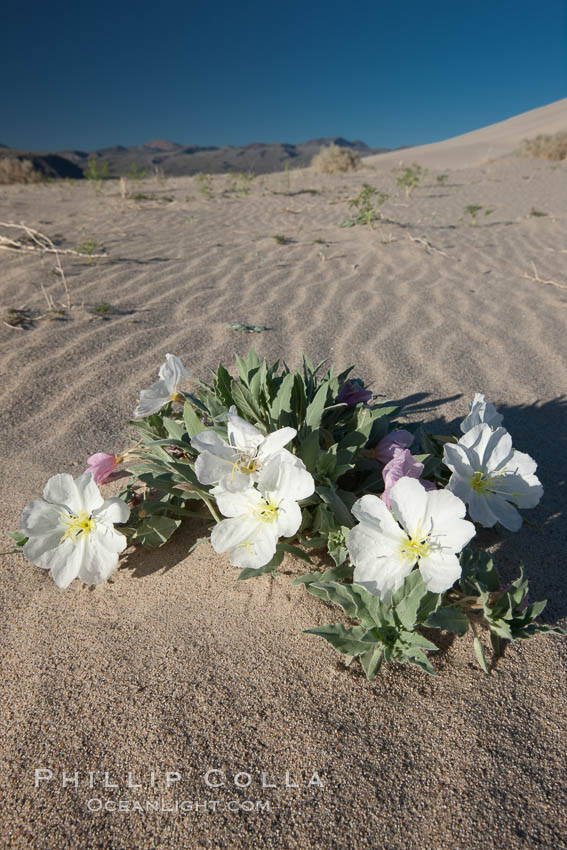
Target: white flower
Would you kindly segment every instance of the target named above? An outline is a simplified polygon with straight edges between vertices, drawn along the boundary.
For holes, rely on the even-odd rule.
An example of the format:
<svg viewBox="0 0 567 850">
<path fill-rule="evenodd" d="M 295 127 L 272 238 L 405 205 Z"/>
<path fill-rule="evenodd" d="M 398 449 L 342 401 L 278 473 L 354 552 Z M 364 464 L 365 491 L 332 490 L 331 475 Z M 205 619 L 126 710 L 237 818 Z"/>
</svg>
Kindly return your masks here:
<svg viewBox="0 0 567 850">
<path fill-rule="evenodd" d="M 474 427 L 461 438 L 458 444 L 445 444 L 443 461 L 453 473 L 446 487 L 468 505 L 470 518 L 488 528 L 499 522 L 510 531 L 518 531 L 522 524 L 522 519 L 516 508 L 532 508 L 539 504 L 544 489 L 535 474 L 538 464 L 528 455 L 513 449 L 511 435 L 503 428 L 493 429 L 487 424 L 481 424 Z"/>
<path fill-rule="evenodd" d="M 139 419 L 158 412 L 164 405 L 171 401 L 184 402 L 184 398 L 178 391 L 178 386 L 183 379 L 191 376 L 191 373 L 187 371 L 178 357 L 168 353 L 165 361 L 159 369 L 159 379 L 151 387 L 140 392 L 140 399 L 132 417 Z"/>
<path fill-rule="evenodd" d="M 417 564 L 427 589 L 435 593 L 440 593 L 450 588 L 461 575 L 461 568 L 457 555 L 475 534 L 474 524 L 463 519 L 467 510 L 462 501 L 446 490 L 427 491 L 418 480 L 406 477 L 399 480 L 390 491 L 391 513 L 379 497 L 372 495 L 365 495 L 354 504 L 351 512 L 361 522 L 348 533 L 347 546 L 354 569 L 354 581 L 386 602 Z"/>
<path fill-rule="evenodd" d="M 117 566 L 119 553 L 128 545 L 126 537 L 114 529 L 113 524 L 126 522 L 130 512 L 127 505 L 119 498 L 104 500 L 89 471 L 74 480 L 70 474 L 58 474 L 49 479 L 43 491 L 44 500 L 38 499 L 29 503 L 20 517 L 19 527 L 29 538 L 23 548 L 23 554 L 32 563 L 44 569 L 50 569 L 53 580 L 59 587 L 66 588 L 74 578 L 78 577 L 88 584 L 98 584 L 106 580 Z"/>
<path fill-rule="evenodd" d="M 211 534 L 211 542 L 217 554 L 229 550 L 230 563 L 240 568 L 259 568 L 269 563 L 276 551 L 276 545 L 280 537 L 294 537 L 301 524 L 301 510 L 297 502 L 312 495 L 314 491 L 314 480 L 307 471 L 289 463 L 282 463 L 275 457 L 263 468 L 259 476 L 257 486 L 243 491 L 224 490 L 221 486 L 212 490 L 219 509 L 224 516 L 229 517 L 216 525 Z"/>
<path fill-rule="evenodd" d="M 191 446 L 200 452 L 195 464 L 195 472 L 200 482 L 205 485 L 218 484 L 225 489 L 238 490 L 248 489 L 257 481 L 264 467 L 274 458 L 291 464 L 301 469 L 306 469 L 301 460 L 284 448 L 296 435 L 296 430 L 289 427 L 280 429 L 265 436 L 258 430 L 239 416 L 234 405 L 230 407 L 228 417 L 228 443 L 213 431 L 203 431 L 191 439 Z"/>
<path fill-rule="evenodd" d="M 472 402 L 469 407 L 470 412 L 460 424 L 461 433 L 465 434 L 477 425 L 485 423 L 494 428 L 498 428 L 503 423 L 503 416 L 498 413 L 494 405 L 490 402 L 486 402 L 483 394 L 476 393 Z"/>
</svg>

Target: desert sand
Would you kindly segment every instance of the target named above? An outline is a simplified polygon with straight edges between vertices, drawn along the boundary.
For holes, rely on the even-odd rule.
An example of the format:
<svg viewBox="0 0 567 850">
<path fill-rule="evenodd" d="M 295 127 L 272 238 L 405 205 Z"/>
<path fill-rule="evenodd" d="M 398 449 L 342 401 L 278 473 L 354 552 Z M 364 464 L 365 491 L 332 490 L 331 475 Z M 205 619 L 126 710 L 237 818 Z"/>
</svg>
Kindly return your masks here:
<svg viewBox="0 0 567 850">
<path fill-rule="evenodd" d="M 394 665 L 369 684 L 356 664 L 347 669 L 328 644 L 302 630 L 337 619 L 334 612 L 290 583 L 305 567 L 288 556 L 280 573 L 237 584 L 238 571 L 206 543 L 186 554 L 205 526 L 184 527 L 162 550 L 132 551 L 107 584 L 90 589 L 76 582 L 62 593 L 45 573 L 14 555 L 2 556 L 1 845 L 12 848 L 371 848 L 375 850 L 469 850 L 566 847 L 567 642 L 555 636 L 514 644 L 489 677 L 476 666 L 470 638 L 447 643 L 434 658 L 437 676 Z M 32 319 L 46 311 L 41 284 L 60 302 L 64 295 L 51 258 L 0 252 L 3 306 L 31 310 L 28 329 L 0 326 L 3 469 L 0 506 L 2 530 L 14 529 L 23 507 L 55 472 L 82 473 L 87 455 L 128 445 L 124 427 L 141 389 L 153 381 L 166 352 L 176 353 L 198 378 L 254 344 L 260 355 L 297 364 L 302 350 L 315 360 L 329 357 L 341 369 L 354 362 L 380 399 L 404 401 L 406 420 L 425 419 L 437 433 L 451 431 L 477 390 L 498 406 L 518 448 L 536 457 L 546 496 L 529 517 L 540 529 L 483 533 L 507 579 L 525 564 L 534 598 L 549 598 L 546 621 L 565 624 L 567 605 L 565 494 L 566 472 L 567 164 L 506 157 L 518 144 L 512 132 L 506 148 L 464 165 L 458 158 L 475 138 L 438 146 L 435 163 L 414 149 L 403 155 L 431 169 L 409 200 L 395 185 L 392 155 L 376 158 L 347 176 L 320 176 L 309 170 L 255 179 L 247 196 L 225 193 L 226 177 L 212 178 L 212 198 L 205 198 L 195 177 L 143 182 L 132 190 L 154 198 L 124 201 L 114 181 L 98 196 L 89 183 L 0 187 L 0 220 L 24 221 L 70 248 L 92 240 L 109 254 L 105 261 L 62 257 L 74 307 L 66 317 Z M 340 228 L 364 182 L 391 194 L 375 227 Z M 200 802 L 198 811 L 97 811 L 97 801 L 148 800 Z M 460 219 L 469 203 L 494 210 L 474 227 Z M 230 330 L 234 320 L 270 328 L 254 336 Z M 103 300 L 118 311 L 101 319 L 91 310 Z M 34 770 L 51 769 L 53 778 L 34 787 Z M 249 772 L 250 787 L 236 788 L 233 776 Z M 180 773 L 179 781 L 166 788 L 165 771 Z M 223 787 L 205 785 L 207 770 L 224 771 L 210 776 Z M 534 133 L 548 131 L 545 109 Z M 567 101 L 560 102 L 563 126 L 567 129 Z"/>
</svg>

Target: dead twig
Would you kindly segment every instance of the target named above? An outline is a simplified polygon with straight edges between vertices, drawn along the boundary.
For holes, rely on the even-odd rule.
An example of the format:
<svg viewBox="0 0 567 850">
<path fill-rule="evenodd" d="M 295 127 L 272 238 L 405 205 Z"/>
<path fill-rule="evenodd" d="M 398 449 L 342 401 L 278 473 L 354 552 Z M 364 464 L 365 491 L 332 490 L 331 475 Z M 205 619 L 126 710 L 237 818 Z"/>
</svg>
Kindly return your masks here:
<svg viewBox="0 0 567 850">
<path fill-rule="evenodd" d="M 566 284 L 549 279 L 542 279 L 539 275 L 536 267 L 534 262 L 532 260 L 532 266 L 534 271 L 534 275 L 524 274 L 523 273 L 522 278 L 544 285 L 551 285 L 563 289 L 567 289 L 567 284 Z"/>
<path fill-rule="evenodd" d="M 0 247 L 6 250 L 36 252 L 54 254 L 57 272 L 61 278 L 66 298 L 66 308 L 71 310 L 71 296 L 60 258 L 60 254 L 76 254 L 80 256 L 80 252 L 69 250 L 60 251 L 48 236 L 22 223 L 6 222 L 0 222 L 0 226 L 9 229 L 18 229 L 23 231 L 33 244 L 27 245 L 0 234 Z M 41 283 L 41 288 L 50 311 L 56 308 L 52 297 Z"/>
<path fill-rule="evenodd" d="M 409 239 L 414 242 L 424 246 L 428 253 L 434 252 L 439 254 L 447 258 L 452 258 L 447 253 L 435 247 L 429 243 L 427 239 L 418 237 L 414 237 L 410 234 L 408 234 Z"/>
</svg>

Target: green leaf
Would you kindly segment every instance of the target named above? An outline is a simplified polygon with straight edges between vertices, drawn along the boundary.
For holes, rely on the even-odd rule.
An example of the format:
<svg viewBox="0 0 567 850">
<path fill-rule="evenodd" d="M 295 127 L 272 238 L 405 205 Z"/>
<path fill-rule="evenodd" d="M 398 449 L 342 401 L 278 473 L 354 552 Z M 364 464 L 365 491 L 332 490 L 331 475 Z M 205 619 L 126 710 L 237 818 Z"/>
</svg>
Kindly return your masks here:
<svg viewBox="0 0 567 850">
<path fill-rule="evenodd" d="M 313 563 L 307 554 L 300 548 L 290 544 L 283 542 L 278 542 L 276 549 L 282 551 L 286 552 L 302 560 L 311 565 L 313 565 Z"/>
<path fill-rule="evenodd" d="M 364 655 L 360 656 L 360 661 L 368 680 L 372 681 L 375 679 L 383 660 L 383 649 L 379 646 L 375 646 L 367 651 Z"/>
<path fill-rule="evenodd" d="M 235 354 L 235 358 L 237 366 L 237 370 L 240 378 L 246 385 L 248 382 L 248 371 L 247 364 L 240 358 L 238 354 Z"/>
<path fill-rule="evenodd" d="M 349 565 L 342 565 L 331 568 L 323 573 L 317 572 L 303 575 L 293 580 L 292 585 L 296 586 L 301 584 L 322 583 L 339 580 L 343 578 L 352 578 L 353 567 Z"/>
<path fill-rule="evenodd" d="M 428 593 L 419 570 L 415 570 L 405 578 L 401 587 L 392 595 L 392 605 L 399 620 L 404 628 L 411 630 L 416 623 L 418 611 L 422 603 L 425 599 Z M 433 597 L 439 596 L 432 593 Z"/>
<path fill-rule="evenodd" d="M 22 532 L 18 530 L 19 531 L 11 531 L 5 532 L 6 536 L 10 538 L 10 539 L 14 541 L 17 547 L 23 547 L 29 538 Z"/>
<path fill-rule="evenodd" d="M 425 623 L 427 627 L 449 631 L 459 636 L 463 636 L 468 631 L 469 625 L 469 620 L 459 607 L 454 606 L 449 607 L 440 607 L 429 616 Z"/>
<path fill-rule="evenodd" d="M 283 561 L 284 553 L 283 551 L 277 549 L 275 554 L 270 562 L 266 565 L 258 569 L 250 568 L 241 569 L 237 580 L 240 581 L 258 577 L 276 571 Z"/>
<path fill-rule="evenodd" d="M 260 361 L 258 356 L 253 346 L 251 346 L 248 353 L 247 358 L 247 363 L 246 363 L 249 375 L 251 371 L 257 369 L 260 365 Z"/>
<path fill-rule="evenodd" d="M 314 430 L 301 442 L 297 451 L 297 454 L 304 463 L 308 471 L 312 474 L 315 472 L 316 467 L 320 452 L 319 441 L 319 430 Z"/>
<path fill-rule="evenodd" d="M 141 545 L 155 548 L 164 544 L 172 535 L 181 524 L 181 520 L 177 520 L 163 515 L 153 515 L 144 519 L 141 525 L 137 527 L 135 534 L 134 541 L 141 543 Z"/>
<path fill-rule="evenodd" d="M 185 435 L 185 428 L 179 423 L 174 420 L 164 417 L 163 422 L 166 429 L 170 437 L 176 440 L 181 441 Z"/>
<path fill-rule="evenodd" d="M 234 403 L 231 392 L 231 387 L 232 379 L 225 367 L 220 363 L 213 381 L 217 395 L 226 407 L 230 407 Z"/>
<path fill-rule="evenodd" d="M 349 656 L 357 656 L 362 655 L 368 652 L 370 642 L 363 642 L 362 639 L 368 631 L 359 625 L 347 630 L 342 624 L 333 624 L 305 630 L 305 634 L 314 634 L 324 638 L 338 651 Z"/>
<path fill-rule="evenodd" d="M 331 509 L 335 517 L 338 524 L 351 528 L 355 525 L 355 520 L 340 496 L 334 488 L 320 485 L 316 487 L 316 492 L 321 498 Z"/>
<path fill-rule="evenodd" d="M 489 672 L 486 662 L 481 642 L 479 638 L 475 636 L 473 643 L 475 652 L 478 662 L 485 674 L 488 674 Z"/>
<path fill-rule="evenodd" d="M 244 385 L 233 380 L 231 386 L 233 398 L 238 411 L 242 417 L 251 423 L 258 423 L 263 424 L 263 416 L 258 404 L 252 395 L 249 389 Z"/>
<path fill-rule="evenodd" d="M 305 426 L 310 431 L 316 430 L 320 427 L 321 421 L 325 407 L 327 397 L 328 389 L 327 383 L 323 383 L 317 391 L 313 400 L 307 408 L 305 419 Z"/>
<path fill-rule="evenodd" d="M 291 420 L 292 409 L 291 400 L 292 393 L 295 378 L 293 374 L 289 373 L 283 377 L 271 407 L 270 412 L 273 419 L 280 426 L 285 424 Z"/>
<path fill-rule="evenodd" d="M 406 650 L 404 654 L 406 659 L 411 663 L 418 666 L 430 675 L 435 675 L 435 671 L 425 653 L 418 647 L 411 647 Z M 404 660 L 403 656 L 400 660 Z"/>
<path fill-rule="evenodd" d="M 190 439 L 195 436 L 205 430 L 206 430 L 206 426 L 202 422 L 197 415 L 192 405 L 188 402 L 185 402 L 183 411 L 185 426 Z"/>
</svg>

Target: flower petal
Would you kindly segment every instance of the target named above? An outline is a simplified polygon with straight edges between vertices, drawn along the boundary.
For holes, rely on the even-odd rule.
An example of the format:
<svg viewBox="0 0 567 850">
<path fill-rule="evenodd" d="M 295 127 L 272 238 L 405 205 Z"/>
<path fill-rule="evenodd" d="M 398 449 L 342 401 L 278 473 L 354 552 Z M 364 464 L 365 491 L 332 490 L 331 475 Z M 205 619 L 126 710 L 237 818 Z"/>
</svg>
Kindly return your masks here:
<svg viewBox="0 0 567 850">
<path fill-rule="evenodd" d="M 222 553 L 234 547 L 250 541 L 255 537 L 258 526 L 262 524 L 256 517 L 246 516 L 238 516 L 223 520 L 214 527 L 211 533 L 211 543 L 214 549 L 218 553 Z"/>
<path fill-rule="evenodd" d="M 211 491 L 215 498 L 220 511 L 224 516 L 231 517 L 243 517 L 252 514 L 258 506 L 263 500 L 261 495 L 256 489 L 252 488 L 242 491 L 232 490 L 227 490 L 220 486 L 215 488 Z"/>
<path fill-rule="evenodd" d="M 277 533 L 278 537 L 293 537 L 301 526 L 302 518 L 301 510 L 297 502 L 290 499 L 284 499 L 278 504 L 277 515 Z"/>
<path fill-rule="evenodd" d="M 43 496 L 46 501 L 58 506 L 65 507 L 73 514 L 78 514 L 83 507 L 81 498 L 77 489 L 75 482 L 70 474 L 63 473 L 52 476 L 47 482 L 43 491 Z"/>
<path fill-rule="evenodd" d="M 519 530 L 522 525 L 522 519 L 517 509 L 508 501 L 500 495 L 491 494 L 489 503 L 490 509 L 497 521 L 501 523 L 507 529 L 514 532 Z"/>
<path fill-rule="evenodd" d="M 496 524 L 497 518 L 491 508 L 491 500 L 490 496 L 482 495 L 477 493 L 471 488 L 466 499 L 469 510 L 469 514 L 472 520 L 479 523 L 485 527 L 491 527 Z"/>
<path fill-rule="evenodd" d="M 390 491 L 390 499 L 394 515 L 398 520 L 412 539 L 422 526 L 427 503 L 427 492 L 418 480 L 405 477 L 397 481 Z"/>
<path fill-rule="evenodd" d="M 381 598 L 383 602 L 388 602 L 393 592 L 401 586 L 406 576 L 410 574 L 413 568 L 412 564 L 393 555 L 389 557 L 377 557 L 372 562 L 367 561 L 362 565 L 356 565 L 353 574 L 354 583 L 363 587 L 369 592 Z"/>
<path fill-rule="evenodd" d="M 43 568 L 47 568 L 51 570 L 51 575 L 56 585 L 63 589 L 67 588 L 74 578 L 78 576 L 84 556 L 84 545 L 85 539 L 82 534 L 81 537 L 76 543 L 70 539 L 64 540 L 60 545 L 41 556 L 39 565 Z"/>
<path fill-rule="evenodd" d="M 232 446 L 244 449 L 255 448 L 261 444 L 265 438 L 261 432 L 238 415 L 236 406 L 232 405 L 229 410 L 227 427 L 229 443 Z"/>
<path fill-rule="evenodd" d="M 258 477 L 258 488 L 264 493 L 269 494 L 277 502 L 284 498 L 296 501 L 307 498 L 313 494 L 315 487 L 314 479 L 298 458 L 294 458 L 292 463 L 284 461 L 278 456 L 274 456 L 262 469 Z"/>
<path fill-rule="evenodd" d="M 351 510 L 354 517 L 370 531 L 387 536 L 401 545 L 401 541 L 406 538 L 400 527 L 382 500 L 373 494 L 369 494 L 362 497 L 355 502 Z"/>
<path fill-rule="evenodd" d="M 149 389 L 145 389 L 140 392 L 140 400 L 134 411 L 133 416 L 134 419 L 144 418 L 158 412 L 166 404 L 171 400 L 171 394 L 166 383 L 162 380 L 157 380 Z"/>
<path fill-rule="evenodd" d="M 415 438 L 411 433 L 404 429 L 399 429 L 388 434 L 379 441 L 374 451 L 376 459 L 385 464 L 389 462 L 392 458 L 396 448 L 409 448 L 413 443 Z"/>
<path fill-rule="evenodd" d="M 78 577 L 87 584 L 95 585 L 107 580 L 118 564 L 118 556 L 117 552 L 122 550 L 113 551 L 108 548 L 105 532 L 100 528 L 95 528 L 86 538 L 83 543 L 83 557 L 79 571 Z M 111 528 L 105 531 L 114 533 Z"/>
<path fill-rule="evenodd" d="M 81 503 L 81 509 L 86 510 L 89 515 L 103 505 L 104 501 L 103 497 L 95 481 L 91 472 L 87 471 L 75 479 L 75 485 L 77 489 Z"/>
<path fill-rule="evenodd" d="M 266 461 L 269 456 L 277 453 L 293 440 L 297 433 L 296 429 L 289 427 L 285 427 L 269 434 L 267 436 L 260 445 L 258 451 L 258 456 Z"/>
<path fill-rule="evenodd" d="M 239 473 L 232 458 L 227 459 L 205 450 L 200 453 L 195 462 L 195 473 L 200 483 L 207 485 L 216 484 L 226 477 L 231 478 L 238 478 L 238 483 L 243 479 L 246 487 L 250 487 L 250 481 L 246 477 Z M 242 487 L 236 487 L 233 489 L 242 489 Z"/>
<path fill-rule="evenodd" d="M 50 568 L 48 557 L 45 561 L 44 556 L 59 545 L 64 532 L 59 528 L 48 533 L 29 537 L 22 550 L 25 558 L 35 565 L 44 568 Z"/>
<path fill-rule="evenodd" d="M 207 451 L 221 458 L 229 460 L 235 457 L 236 453 L 234 449 L 213 430 L 205 430 L 191 438 L 191 446 L 199 452 Z"/>
<path fill-rule="evenodd" d="M 499 427 L 503 421 L 503 416 L 497 412 L 496 408 L 492 403 L 486 402 L 483 394 L 476 393 L 470 407 L 470 412 L 460 424 L 460 429 L 463 434 L 467 432 L 477 425 L 485 423 L 494 428 Z"/>
<path fill-rule="evenodd" d="M 110 525 L 117 523 L 125 523 L 128 519 L 130 515 L 130 507 L 121 499 L 116 497 L 103 501 L 101 506 L 93 511 L 93 517 L 98 525 L 99 523 Z"/>
<path fill-rule="evenodd" d="M 450 588 L 461 575 L 462 570 L 459 560 L 455 554 L 441 550 L 433 553 L 429 556 L 419 560 L 419 569 L 427 589 L 434 593 L 441 593 Z"/>
<path fill-rule="evenodd" d="M 446 489 L 432 491 L 427 494 L 427 505 L 424 517 L 424 530 L 432 530 L 428 533 L 445 549 L 455 552 L 460 552 L 470 541 L 475 534 L 474 524 L 465 520 L 466 506 L 462 500 Z"/>
<path fill-rule="evenodd" d="M 484 455 L 482 458 L 482 463 L 490 473 L 497 471 L 506 465 L 509 461 L 513 453 L 512 446 L 512 436 L 503 428 L 499 428 L 491 433 L 484 450 Z M 481 428 L 490 430 L 490 426 L 484 424 Z"/>
<path fill-rule="evenodd" d="M 178 385 L 184 378 L 191 377 L 191 373 L 186 370 L 181 361 L 177 356 L 167 353 L 165 362 L 160 368 L 158 374 L 160 379 L 162 379 L 167 387 L 169 396 L 174 393 Z"/>
<path fill-rule="evenodd" d="M 255 569 L 260 568 L 269 563 L 275 554 L 277 541 L 277 533 L 273 525 L 261 524 L 258 525 L 254 534 L 249 540 L 241 543 L 230 550 L 229 557 L 230 563 L 235 566 L 242 568 L 250 568 Z"/>
<path fill-rule="evenodd" d="M 20 530 L 24 531 L 28 537 L 36 536 L 44 536 L 53 532 L 57 531 L 60 537 L 66 530 L 61 520 L 62 507 L 40 500 L 34 500 L 26 506 L 19 519 L 19 526 Z"/>
</svg>

